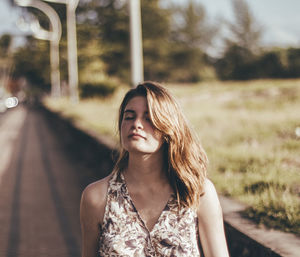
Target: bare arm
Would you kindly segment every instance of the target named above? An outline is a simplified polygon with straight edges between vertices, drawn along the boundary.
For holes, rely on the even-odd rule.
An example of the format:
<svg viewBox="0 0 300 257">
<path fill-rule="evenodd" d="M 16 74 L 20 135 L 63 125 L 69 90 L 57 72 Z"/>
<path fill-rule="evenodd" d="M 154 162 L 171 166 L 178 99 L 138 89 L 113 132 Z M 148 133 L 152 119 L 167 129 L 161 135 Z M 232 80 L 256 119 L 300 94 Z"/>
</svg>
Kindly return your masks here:
<svg viewBox="0 0 300 257">
<path fill-rule="evenodd" d="M 107 186 L 109 176 L 105 178 L 86 187 L 82 194 L 80 208 L 80 220 L 81 224 L 82 244 L 82 257 L 96 257 L 99 246 L 99 236 L 100 234 L 99 227 L 102 223 L 103 219 L 106 202 Z"/>
<path fill-rule="evenodd" d="M 201 243 L 204 253 L 205 257 L 228 257 L 229 255 L 225 236 L 223 220 L 222 211 L 218 197 L 214 186 L 210 180 L 206 180 L 204 187 L 205 194 L 201 197 L 200 203 L 197 214 L 198 214 L 199 226 L 199 231 Z"/>
</svg>

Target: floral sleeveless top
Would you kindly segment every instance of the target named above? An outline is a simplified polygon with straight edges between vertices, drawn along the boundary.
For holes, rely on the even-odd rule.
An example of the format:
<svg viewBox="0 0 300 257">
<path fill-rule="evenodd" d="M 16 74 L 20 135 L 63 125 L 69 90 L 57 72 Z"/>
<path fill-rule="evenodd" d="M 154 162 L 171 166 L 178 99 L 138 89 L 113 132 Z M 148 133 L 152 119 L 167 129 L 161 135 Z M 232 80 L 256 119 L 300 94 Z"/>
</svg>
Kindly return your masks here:
<svg viewBox="0 0 300 257">
<path fill-rule="evenodd" d="M 115 173 L 109 181 L 108 192 L 103 222 L 100 228 L 99 249 L 99 256 L 104 257 L 163 257 L 161 256 L 176 257 L 180 256 L 189 257 L 200 257 L 197 215 L 192 209 L 186 208 L 179 209 L 177 202 L 174 196 L 170 198 L 152 230 L 148 230 L 144 222 L 139 215 L 131 199 L 127 189 L 123 175 Z"/>
</svg>

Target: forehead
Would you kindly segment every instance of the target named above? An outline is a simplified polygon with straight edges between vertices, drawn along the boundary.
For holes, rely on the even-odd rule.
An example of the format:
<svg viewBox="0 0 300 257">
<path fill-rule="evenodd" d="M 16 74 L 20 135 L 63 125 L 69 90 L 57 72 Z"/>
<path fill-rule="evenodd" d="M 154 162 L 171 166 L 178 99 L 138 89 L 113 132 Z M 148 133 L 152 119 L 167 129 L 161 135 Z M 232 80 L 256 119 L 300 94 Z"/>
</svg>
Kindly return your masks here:
<svg viewBox="0 0 300 257">
<path fill-rule="evenodd" d="M 129 110 L 136 110 L 134 111 L 141 110 L 146 111 L 148 110 L 148 106 L 146 97 L 142 96 L 136 96 L 131 99 L 130 99 L 125 107 L 124 111 Z"/>
</svg>

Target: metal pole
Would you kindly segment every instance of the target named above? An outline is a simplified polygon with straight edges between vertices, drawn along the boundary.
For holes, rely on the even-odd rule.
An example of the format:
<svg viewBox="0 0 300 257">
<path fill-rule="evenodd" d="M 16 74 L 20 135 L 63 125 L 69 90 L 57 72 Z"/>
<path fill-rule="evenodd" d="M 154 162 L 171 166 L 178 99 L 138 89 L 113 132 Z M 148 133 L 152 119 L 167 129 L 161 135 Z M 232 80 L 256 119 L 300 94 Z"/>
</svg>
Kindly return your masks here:
<svg viewBox="0 0 300 257">
<path fill-rule="evenodd" d="M 36 21 L 31 24 L 31 28 L 34 33 L 34 36 L 39 39 L 45 40 L 49 40 L 50 42 L 50 54 L 51 76 L 51 96 L 54 97 L 60 97 L 61 95 L 60 79 L 59 62 L 59 42 L 61 34 L 61 26 L 60 21 L 57 27 L 59 28 L 57 33 L 56 34 L 56 35 L 52 32 L 47 31 L 41 28 L 39 23 L 40 22 Z"/>
<path fill-rule="evenodd" d="M 78 83 L 78 70 L 77 51 L 77 47 L 76 24 L 76 9 L 78 5 L 79 0 L 43 0 L 45 1 L 55 3 L 66 4 L 67 14 L 67 30 L 68 52 L 68 68 L 69 84 L 71 101 L 75 103 L 79 102 Z"/>
<path fill-rule="evenodd" d="M 75 13 L 78 2 L 77 0 L 69 1 L 67 3 L 67 29 L 68 51 L 68 60 L 69 80 L 70 92 L 71 96 L 71 100 L 75 103 L 79 102 L 78 83 L 78 71 L 77 50 L 77 46 L 76 25 L 76 17 Z"/>
<path fill-rule="evenodd" d="M 141 16 L 141 11 L 140 0 L 129 0 L 130 23 L 130 36 L 131 58 L 131 82 L 133 87 L 135 87 L 138 83 L 144 81 L 143 60 L 142 35 Z"/>
</svg>

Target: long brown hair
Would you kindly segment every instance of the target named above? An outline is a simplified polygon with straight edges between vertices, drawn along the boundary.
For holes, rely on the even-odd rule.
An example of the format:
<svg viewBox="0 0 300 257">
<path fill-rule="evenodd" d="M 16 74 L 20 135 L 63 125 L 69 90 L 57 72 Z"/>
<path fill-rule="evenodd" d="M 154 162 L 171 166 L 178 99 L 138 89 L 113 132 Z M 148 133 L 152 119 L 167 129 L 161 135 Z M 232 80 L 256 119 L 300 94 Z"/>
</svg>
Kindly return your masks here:
<svg viewBox="0 0 300 257">
<path fill-rule="evenodd" d="M 135 88 L 128 91 L 124 97 L 119 109 L 119 116 L 118 125 L 119 135 L 121 135 L 121 128 L 125 107 L 132 98 L 136 96 L 143 96 L 147 98 L 149 116 L 155 128 L 161 132 L 164 138 L 164 160 L 166 167 L 168 179 L 175 193 L 180 206 L 191 207 L 197 207 L 200 195 L 203 193 L 203 185 L 206 177 L 207 161 L 207 157 L 197 138 L 193 134 L 179 106 L 169 92 L 157 82 L 147 81 L 140 84 Z M 120 172 L 126 168 L 128 164 L 128 160 L 129 156 L 127 151 L 121 146 L 120 154 L 115 166 L 114 172 Z"/>
</svg>

